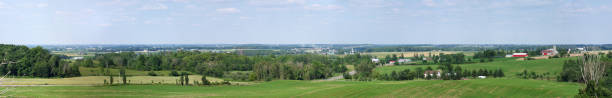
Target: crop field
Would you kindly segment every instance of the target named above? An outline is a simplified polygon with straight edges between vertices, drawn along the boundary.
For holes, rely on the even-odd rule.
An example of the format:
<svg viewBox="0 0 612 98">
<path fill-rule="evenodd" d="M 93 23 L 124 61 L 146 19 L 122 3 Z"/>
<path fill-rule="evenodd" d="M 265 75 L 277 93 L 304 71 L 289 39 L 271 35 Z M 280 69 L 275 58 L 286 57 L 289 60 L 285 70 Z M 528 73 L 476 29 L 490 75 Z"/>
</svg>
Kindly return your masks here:
<svg viewBox="0 0 612 98">
<path fill-rule="evenodd" d="M 550 59 L 532 60 L 523 61 L 509 60 L 496 61 L 492 62 L 484 63 L 462 64 L 458 65 L 465 69 L 496 69 L 501 68 L 507 76 L 513 76 L 525 70 L 532 71 L 540 73 L 550 72 L 551 74 L 556 75 L 562 71 L 563 62 L 569 59 L 577 59 L 575 58 L 558 58 L 554 59 Z M 412 72 L 418 67 L 425 68 L 429 66 L 435 69 L 439 65 L 401 65 L 399 66 L 391 66 L 379 67 L 375 69 L 375 72 L 382 73 L 389 73 L 393 71 L 400 71 L 406 69 L 411 69 Z"/>
<path fill-rule="evenodd" d="M 415 81 L 377 81 L 369 82 L 347 81 L 303 81 L 283 80 L 260 83 L 244 86 L 187 86 L 165 85 L 138 85 L 116 86 L 52 86 L 42 87 L 38 86 L 26 87 L 14 87 L 6 94 L 15 97 L 44 97 L 48 98 L 53 97 L 119 97 L 128 98 L 141 97 L 145 98 L 154 97 L 308 97 L 312 98 L 331 97 L 442 97 L 446 98 L 457 97 L 471 98 L 478 97 L 497 97 L 502 96 L 506 97 L 523 98 L 527 97 L 562 98 L 571 97 L 576 94 L 580 84 L 575 83 L 555 82 L 532 80 L 510 79 L 484 79 L 480 80 L 470 80 L 448 81 L 437 80 L 423 81 L 419 80 Z"/>
<path fill-rule="evenodd" d="M 79 67 L 79 70 L 82 76 L 103 76 L 99 68 L 80 67 Z M 130 76 L 147 76 L 150 71 L 146 71 L 132 70 L 127 69 L 126 72 L 127 75 Z M 168 76 L 171 71 L 153 71 L 159 76 Z M 119 69 L 109 69 L 112 74 L 113 72 L 113 75 L 119 75 Z M 188 72 L 186 71 L 176 71 L 180 73 L 184 72 Z"/>
<path fill-rule="evenodd" d="M 103 85 L 105 80 L 110 81 L 109 76 L 82 76 L 84 77 L 62 78 L 6 78 L 2 81 L 1 85 L 87 85 L 85 86 Z M 131 76 L 126 79 L 132 84 L 151 84 L 152 82 L 158 84 L 176 84 L 176 80 L 180 77 L 164 76 Z M 198 75 L 189 75 L 190 82 L 194 80 L 200 80 L 202 76 Z M 214 82 L 220 82 L 224 80 L 218 78 L 212 77 L 207 77 L 207 80 Z M 114 83 L 118 84 L 121 83 L 121 77 L 115 76 L 114 79 Z M 245 84 L 248 82 L 234 82 L 241 84 Z"/>
</svg>

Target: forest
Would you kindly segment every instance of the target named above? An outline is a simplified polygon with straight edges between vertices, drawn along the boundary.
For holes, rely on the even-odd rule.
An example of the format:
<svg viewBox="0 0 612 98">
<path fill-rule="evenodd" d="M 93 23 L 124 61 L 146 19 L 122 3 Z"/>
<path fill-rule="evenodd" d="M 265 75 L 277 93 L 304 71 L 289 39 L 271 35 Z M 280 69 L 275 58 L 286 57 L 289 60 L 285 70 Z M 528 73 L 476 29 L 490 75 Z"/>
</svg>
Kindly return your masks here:
<svg viewBox="0 0 612 98">
<path fill-rule="evenodd" d="M 37 77 L 71 77 L 80 76 L 80 73 L 78 69 L 78 65 L 74 65 L 69 61 L 65 61 L 61 59 L 59 55 L 51 55 L 48 50 L 46 50 L 40 47 L 29 48 L 25 46 L 9 45 L 4 45 L 0 44 L 0 73 L 6 74 L 14 76 Z"/>
</svg>

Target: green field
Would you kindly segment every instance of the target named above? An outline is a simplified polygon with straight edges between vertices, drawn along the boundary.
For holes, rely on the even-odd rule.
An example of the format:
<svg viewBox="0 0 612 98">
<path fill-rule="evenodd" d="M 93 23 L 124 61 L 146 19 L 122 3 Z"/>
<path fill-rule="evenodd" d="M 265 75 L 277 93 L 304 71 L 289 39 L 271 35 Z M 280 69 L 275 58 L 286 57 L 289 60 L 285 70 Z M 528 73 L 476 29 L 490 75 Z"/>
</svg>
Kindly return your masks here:
<svg viewBox="0 0 612 98">
<path fill-rule="evenodd" d="M 513 97 L 517 98 L 532 97 L 542 97 L 546 98 L 559 97 L 571 97 L 575 95 L 580 87 L 580 85 L 575 83 L 553 82 L 537 80 L 505 79 L 484 79 L 482 80 L 471 80 L 449 81 L 436 80 L 426 81 L 380 81 L 368 82 L 346 81 L 300 81 L 284 80 L 267 82 L 245 86 L 186 86 L 164 85 L 140 85 L 118 86 L 60 86 L 38 87 L 16 87 L 12 89 L 6 94 L 15 97 L 122 97 L 126 98 L 141 97 L 243 97 L 310 97 L 314 98 L 329 97 L 431 97 L 464 97 L 468 98 L 483 97 Z"/>
<path fill-rule="evenodd" d="M 556 75 L 561 72 L 564 61 L 570 59 L 576 59 L 574 58 L 558 58 L 554 59 L 550 59 L 532 60 L 523 61 L 509 60 L 496 61 L 492 62 L 484 63 L 462 64 L 458 65 L 465 69 L 481 69 L 479 68 L 488 69 L 496 69 L 501 68 L 507 76 L 514 76 L 524 70 L 532 71 L 540 73 L 549 72 L 554 75 Z M 398 71 L 406 69 L 410 69 L 413 71 L 418 67 L 427 68 L 425 67 L 430 66 L 435 69 L 439 65 L 402 65 L 398 66 L 391 66 L 379 67 L 375 69 L 375 72 L 382 73 L 389 73 L 393 71 Z"/>
<path fill-rule="evenodd" d="M 84 77 L 62 78 L 8 78 L 2 81 L 1 85 L 38 85 L 40 86 L 13 87 L 3 96 L 20 97 L 119 97 L 127 98 L 143 97 L 312 97 L 316 98 L 325 97 L 440 97 L 446 98 L 461 97 L 465 98 L 486 97 L 512 97 L 516 98 L 535 97 L 542 97 L 546 98 L 557 97 L 565 98 L 575 96 L 582 84 L 574 83 L 560 82 L 541 80 L 531 80 L 512 78 L 513 77 L 502 78 L 459 80 L 420 80 L 398 81 L 375 81 L 367 82 L 338 80 L 340 81 L 332 81 L 316 80 L 312 81 L 280 80 L 268 82 L 231 82 L 238 85 L 214 86 L 180 86 L 174 85 L 178 77 L 166 76 L 171 71 L 156 71 L 156 73 L 164 76 L 147 76 L 148 71 L 127 70 L 132 85 L 106 86 L 102 86 L 103 80 L 108 79 L 108 76 L 99 76 L 98 68 L 89 68 L 81 67 L 80 70 Z M 525 69 L 537 72 L 549 72 L 555 75 L 559 73 L 565 60 L 574 58 L 545 59 L 541 60 L 517 61 L 512 58 L 506 58 L 502 59 L 498 59 L 494 62 L 466 64 L 461 64 L 462 68 L 471 69 L 479 69 L 481 68 L 492 69 L 502 68 L 507 76 L 513 76 Z M 402 65 L 400 66 L 388 66 L 375 68 L 375 71 L 379 73 L 388 73 L 394 70 L 413 69 L 419 67 L 425 67 L 430 66 L 435 69 L 438 65 Z M 190 80 L 198 80 L 202 76 L 196 75 L 189 75 Z M 214 77 L 208 77 L 209 80 L 217 82 L 224 80 Z M 111 73 L 118 73 L 118 69 L 111 69 Z M 119 77 L 116 77 L 115 83 L 119 83 Z M 348 65 L 348 69 L 354 69 L 352 65 Z M 160 83 L 162 84 L 148 85 L 152 83 Z"/>
</svg>

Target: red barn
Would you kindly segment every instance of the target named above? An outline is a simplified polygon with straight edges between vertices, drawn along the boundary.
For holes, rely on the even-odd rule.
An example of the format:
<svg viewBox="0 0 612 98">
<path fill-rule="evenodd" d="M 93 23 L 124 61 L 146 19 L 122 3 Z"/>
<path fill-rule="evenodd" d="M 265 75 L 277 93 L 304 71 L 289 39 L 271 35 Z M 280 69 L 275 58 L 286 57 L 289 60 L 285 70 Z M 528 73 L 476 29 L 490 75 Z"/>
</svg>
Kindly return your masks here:
<svg viewBox="0 0 612 98">
<path fill-rule="evenodd" d="M 513 53 L 512 57 L 528 57 L 528 54 L 526 53 Z"/>
</svg>

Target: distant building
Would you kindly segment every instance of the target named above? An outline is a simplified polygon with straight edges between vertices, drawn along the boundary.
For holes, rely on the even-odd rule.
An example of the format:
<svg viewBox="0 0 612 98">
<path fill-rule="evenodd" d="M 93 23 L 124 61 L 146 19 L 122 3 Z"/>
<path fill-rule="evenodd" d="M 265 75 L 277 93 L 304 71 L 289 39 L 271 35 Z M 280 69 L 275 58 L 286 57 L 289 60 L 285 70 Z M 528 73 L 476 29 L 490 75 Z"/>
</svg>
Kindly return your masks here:
<svg viewBox="0 0 612 98">
<path fill-rule="evenodd" d="M 438 77 L 442 76 L 441 75 L 441 71 L 439 70 L 428 70 L 430 71 L 425 71 L 424 73 L 424 77 L 432 76 L 436 75 Z"/>
<path fill-rule="evenodd" d="M 388 62 L 390 63 L 388 64 L 395 64 L 397 62 L 392 60 Z"/>
<path fill-rule="evenodd" d="M 84 58 L 85 57 L 72 57 L 73 60 L 80 60 Z"/>
<path fill-rule="evenodd" d="M 423 60 L 425 61 L 429 61 L 434 60 L 430 57 L 424 57 Z"/>
<path fill-rule="evenodd" d="M 552 49 L 542 50 L 541 53 L 543 56 L 553 56 L 558 54 L 558 51 L 556 50 L 556 46 L 552 46 L 554 47 Z"/>
<path fill-rule="evenodd" d="M 528 57 L 528 54 L 526 53 L 513 53 L 512 57 Z"/>
<path fill-rule="evenodd" d="M 398 59 L 398 62 L 401 63 L 406 63 L 411 62 L 411 59 Z"/>
<path fill-rule="evenodd" d="M 487 78 L 485 77 L 487 76 L 478 76 L 478 78 L 483 79 Z"/>
<path fill-rule="evenodd" d="M 372 58 L 371 61 L 374 63 L 379 63 L 380 61 L 380 60 L 376 58 Z"/>
</svg>

